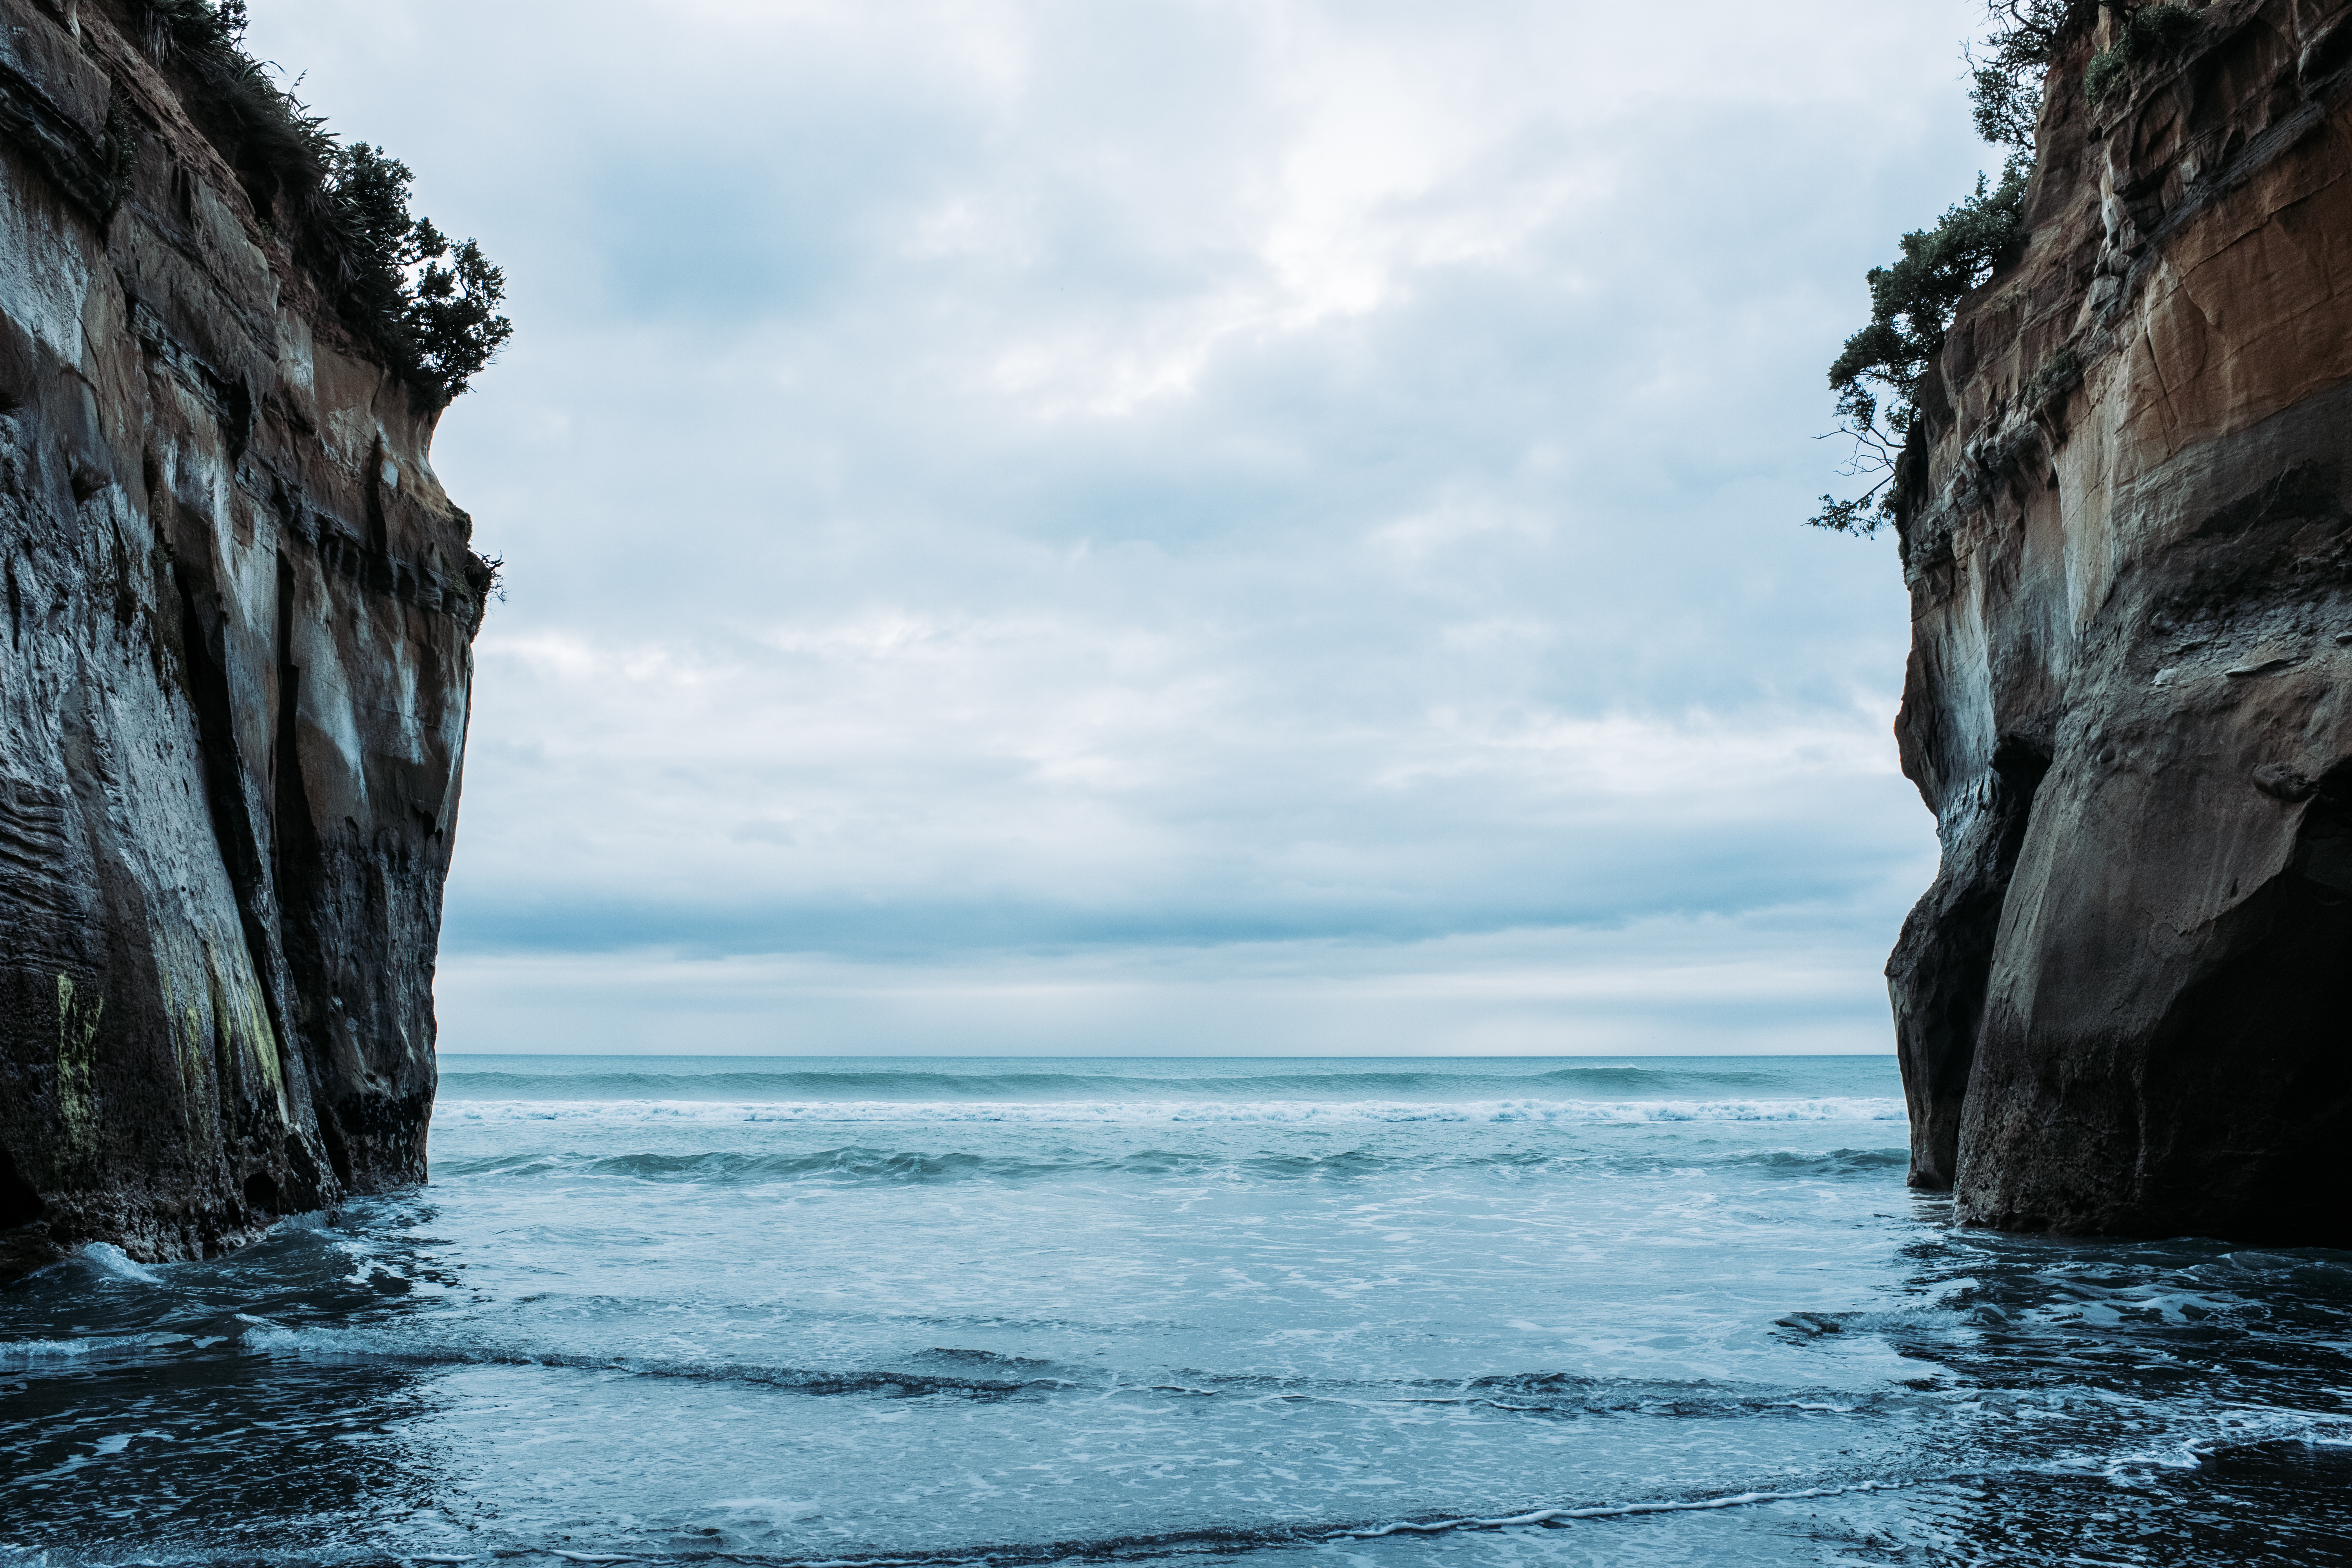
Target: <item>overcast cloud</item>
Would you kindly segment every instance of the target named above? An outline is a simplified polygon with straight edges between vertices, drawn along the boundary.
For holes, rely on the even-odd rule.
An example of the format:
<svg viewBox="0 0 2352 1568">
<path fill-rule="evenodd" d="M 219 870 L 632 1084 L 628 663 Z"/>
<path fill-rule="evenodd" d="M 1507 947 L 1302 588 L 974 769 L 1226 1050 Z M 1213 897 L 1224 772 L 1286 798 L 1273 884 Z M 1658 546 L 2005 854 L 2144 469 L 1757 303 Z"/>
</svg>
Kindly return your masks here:
<svg viewBox="0 0 2352 1568">
<path fill-rule="evenodd" d="M 434 462 L 511 576 L 485 628 L 440 985 L 444 1049 L 902 1052 L 1888 1050 L 1879 963 L 1933 865 L 1932 824 L 1893 757 L 1906 611 L 1890 541 L 1842 541 L 1798 526 L 1836 475 L 1822 367 L 1867 308 L 1860 276 L 1996 160 L 1969 132 L 1958 51 L 1973 4 L 1181 4 L 1160 0 L 493 5 L 427 0 L 257 0 L 251 47 L 306 75 L 299 92 L 348 138 L 381 142 L 417 171 L 416 206 L 507 267 L 515 344 L 445 419 Z"/>
</svg>

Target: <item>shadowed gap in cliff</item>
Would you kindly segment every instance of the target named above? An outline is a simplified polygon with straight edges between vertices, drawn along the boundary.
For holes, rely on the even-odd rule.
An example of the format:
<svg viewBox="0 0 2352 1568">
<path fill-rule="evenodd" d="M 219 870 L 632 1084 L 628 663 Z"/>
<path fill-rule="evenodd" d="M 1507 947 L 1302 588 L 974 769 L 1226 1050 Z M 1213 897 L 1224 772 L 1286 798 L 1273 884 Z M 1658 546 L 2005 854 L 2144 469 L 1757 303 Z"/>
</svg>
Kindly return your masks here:
<svg viewBox="0 0 2352 1568">
<path fill-rule="evenodd" d="M 9 1151 L 0 1147 L 0 1230 L 34 1223 L 47 1214 L 47 1205 L 30 1183 L 25 1179 Z"/>
<path fill-rule="evenodd" d="M 2346 1152 L 2352 1140 L 2352 759 L 2344 759 L 2324 774 L 2303 810 L 2295 853 L 2287 868 L 2231 915 L 2232 956 L 2185 990 L 2151 1037 L 2134 1205 L 2158 1232 L 2191 1231 L 2333 1247 L 2352 1246 L 2352 1217 L 2341 1196 Z"/>
<path fill-rule="evenodd" d="M 1954 1178 L 1961 1113 L 1975 1053 L 2001 914 L 2037 792 L 2052 761 L 2046 750 L 2013 736 L 1996 747 L 1979 813 L 1946 854 L 1936 882 L 1907 917 L 1886 970 L 1912 1132 L 1910 1186 L 1948 1191 Z"/>
<path fill-rule="evenodd" d="M 181 654 L 185 668 L 186 693 L 196 719 L 208 809 L 217 846 L 235 897 L 248 958 L 258 980 L 281 1075 L 289 1068 L 287 1047 L 290 1024 L 274 973 L 283 973 L 276 960 L 276 902 L 270 865 L 264 853 L 260 826 L 254 821 L 235 731 L 235 706 L 223 654 L 215 646 L 222 632 L 204 613 L 197 576 L 185 563 L 175 564 L 171 573 L 181 601 Z M 266 1183 L 271 1202 L 266 1212 L 276 1213 L 279 1184 L 273 1175 Z"/>
<path fill-rule="evenodd" d="M 223 860 L 236 895 L 247 942 L 257 963 L 266 950 L 265 910 L 257 906 L 266 896 L 258 839 L 245 811 L 234 722 L 235 705 L 222 658 L 215 651 L 213 631 L 199 602 L 201 589 L 188 566 L 178 563 L 171 574 L 182 605 L 181 651 L 185 667 L 185 691 L 194 713 L 204 759 L 207 805 Z"/>
<path fill-rule="evenodd" d="M 312 918 L 319 894 L 317 883 L 321 857 L 299 759 L 297 727 L 303 670 L 293 660 L 292 641 L 296 610 L 296 577 L 291 561 L 282 552 L 277 556 L 275 647 L 278 702 L 269 762 L 272 794 L 273 843 L 282 938 L 290 973 L 318 973 L 320 966 Z M 306 1002 L 296 994 L 288 998 L 294 1016 L 286 1024 L 310 1080 L 316 1124 L 330 1166 L 344 1191 L 353 1186 L 352 1163 L 337 1120 L 331 1087 L 319 1080 L 319 1056 L 301 1026 Z M 294 503 L 280 493 L 281 509 L 289 510 Z"/>
</svg>

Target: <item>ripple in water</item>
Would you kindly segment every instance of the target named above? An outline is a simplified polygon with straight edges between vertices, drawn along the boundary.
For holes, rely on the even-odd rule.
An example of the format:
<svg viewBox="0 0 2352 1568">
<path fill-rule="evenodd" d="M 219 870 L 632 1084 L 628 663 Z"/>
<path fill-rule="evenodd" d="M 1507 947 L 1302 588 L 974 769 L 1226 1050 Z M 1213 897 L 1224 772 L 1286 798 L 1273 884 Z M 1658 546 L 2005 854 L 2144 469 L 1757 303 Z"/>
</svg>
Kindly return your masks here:
<svg viewBox="0 0 2352 1568">
<path fill-rule="evenodd" d="M 792 1563 L 1143 1561 L 1218 1555 L 1363 1563 L 2314 1563 L 2349 1555 L 2351 1256 L 2184 1243 L 2084 1243 L 1955 1230 L 1945 1204 L 1906 1193 L 1895 1073 L 1884 1059 L 1354 1063 L 466 1061 L 448 1059 L 430 1187 L 292 1222 L 232 1258 L 157 1267 L 97 1247 L 0 1295 L 0 1561 L 75 1563 L 679 1559 Z"/>
</svg>

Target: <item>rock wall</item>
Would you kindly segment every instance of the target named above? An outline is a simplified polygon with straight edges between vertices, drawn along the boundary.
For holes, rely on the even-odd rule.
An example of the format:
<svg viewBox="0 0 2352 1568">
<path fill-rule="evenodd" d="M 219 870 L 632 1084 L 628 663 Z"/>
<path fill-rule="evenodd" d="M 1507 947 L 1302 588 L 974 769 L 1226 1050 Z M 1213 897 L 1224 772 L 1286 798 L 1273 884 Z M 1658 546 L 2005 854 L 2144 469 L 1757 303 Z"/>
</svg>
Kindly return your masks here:
<svg viewBox="0 0 2352 1568">
<path fill-rule="evenodd" d="M 425 1175 L 425 1131 L 436 1080 L 431 984 L 468 708 L 472 639 L 492 577 L 427 460 L 436 418 L 343 328 L 274 227 L 268 192 L 224 159 L 151 11 L 128 0 L 81 0 L 77 16 L 25 0 L 0 2 L 0 1279 L 98 1239 L 150 1261 L 212 1254 L 252 1237 L 275 1218 Z"/>
<path fill-rule="evenodd" d="M 2114 10 L 2084 5 L 2048 79 L 2023 256 L 1965 301 L 1920 401 L 1927 417 L 1906 457 L 1901 533 L 1915 632 L 1898 733 L 1904 765 L 1939 820 L 1941 872 L 1905 927 L 1888 970 L 1913 1128 L 1913 1184 L 1952 1188 L 1963 1220 L 2007 1227 L 2352 1245 L 2341 1165 L 2352 1126 L 2352 6 L 2344 0 L 2222 0 L 2201 8 L 2180 52 L 2137 67 L 2095 106 L 2083 91 L 2084 68 L 2121 25 Z"/>
</svg>

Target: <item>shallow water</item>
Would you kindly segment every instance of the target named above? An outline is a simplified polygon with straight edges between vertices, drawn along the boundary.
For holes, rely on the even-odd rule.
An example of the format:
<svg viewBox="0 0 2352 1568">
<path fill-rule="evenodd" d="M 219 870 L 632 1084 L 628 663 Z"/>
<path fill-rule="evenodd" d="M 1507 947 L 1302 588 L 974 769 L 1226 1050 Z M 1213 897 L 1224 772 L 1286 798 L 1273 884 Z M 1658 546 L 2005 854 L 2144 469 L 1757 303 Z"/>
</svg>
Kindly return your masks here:
<svg viewBox="0 0 2352 1568">
<path fill-rule="evenodd" d="M 1320 1563 L 2305 1563 L 2352 1559 L 2352 1254 L 2002 1237 L 1951 1228 L 1947 1205 L 1905 1190 L 1900 1091 L 1887 1058 L 1436 1061 L 793 1060 L 446 1058 L 430 1187 L 294 1223 L 233 1258 L 149 1268 L 96 1247 L 0 1295 L 0 1563 L 302 1562 L 572 1554 L 795 1561 L 1246 1555 Z"/>
</svg>

